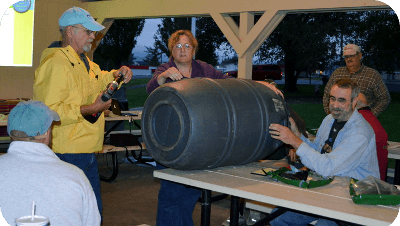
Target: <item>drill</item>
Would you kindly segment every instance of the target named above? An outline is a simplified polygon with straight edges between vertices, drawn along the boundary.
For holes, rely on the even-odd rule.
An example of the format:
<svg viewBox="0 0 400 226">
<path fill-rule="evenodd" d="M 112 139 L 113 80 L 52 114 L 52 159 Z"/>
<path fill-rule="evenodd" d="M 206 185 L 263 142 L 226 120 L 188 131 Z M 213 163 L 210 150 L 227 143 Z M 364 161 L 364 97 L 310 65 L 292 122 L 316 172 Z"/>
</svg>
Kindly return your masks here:
<svg viewBox="0 0 400 226">
<path fill-rule="evenodd" d="M 111 83 L 108 84 L 107 88 L 103 93 L 101 97 L 102 102 L 106 102 L 110 100 L 117 89 L 119 85 L 123 80 L 124 75 L 123 77 L 122 73 L 119 73 L 118 77 Z M 100 116 L 102 112 L 96 112 L 98 113 L 94 113 L 91 115 L 84 116 L 84 118 L 88 121 L 92 123 L 95 123 Z"/>
</svg>

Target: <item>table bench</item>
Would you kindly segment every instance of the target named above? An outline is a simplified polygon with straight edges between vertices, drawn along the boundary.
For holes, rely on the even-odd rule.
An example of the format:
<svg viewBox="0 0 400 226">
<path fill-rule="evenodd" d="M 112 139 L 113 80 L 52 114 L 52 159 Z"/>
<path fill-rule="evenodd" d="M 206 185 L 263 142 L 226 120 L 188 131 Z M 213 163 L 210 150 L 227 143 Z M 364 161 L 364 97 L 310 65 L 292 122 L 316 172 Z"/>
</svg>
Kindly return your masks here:
<svg viewBox="0 0 400 226">
<path fill-rule="evenodd" d="M 128 151 L 131 151 L 133 157 L 137 162 L 141 163 L 145 163 L 149 161 L 154 161 L 151 159 L 144 160 L 142 154 L 143 150 L 147 149 L 145 143 L 141 143 L 141 146 L 137 145 L 134 146 L 118 147 L 111 145 L 105 145 L 103 146 L 103 150 L 99 152 L 96 153 L 99 154 L 111 154 L 112 156 L 112 172 L 111 176 L 107 177 L 102 175 L 100 175 L 100 179 L 103 181 L 110 182 L 114 180 L 115 180 L 118 175 L 119 169 L 118 167 L 117 152 L 126 152 L 128 157 Z M 141 152 L 138 157 L 135 153 L 135 151 L 139 151 Z M 133 162 L 129 158 L 127 159 L 133 163 Z"/>
<path fill-rule="evenodd" d="M 134 163 L 128 156 L 128 151 L 131 151 L 133 158 L 138 162 L 144 163 L 154 161 L 150 158 L 151 159 L 146 159 L 142 158 L 142 152 L 146 149 L 145 145 L 142 141 L 137 145 L 129 145 L 125 146 L 125 144 L 120 146 L 108 145 L 111 135 L 122 134 L 131 134 L 136 137 L 140 137 L 141 135 L 140 125 L 134 121 L 141 120 L 142 111 L 122 111 L 122 116 L 111 114 L 105 118 L 106 123 L 111 123 L 111 127 L 105 130 L 104 138 L 106 143 L 103 147 L 103 150 L 98 154 L 111 154 L 113 167 L 112 168 L 112 174 L 109 178 L 100 174 L 100 180 L 108 182 L 114 181 L 118 174 L 118 168 L 117 153 L 122 151 L 126 152 L 128 161 Z M 134 130 L 116 130 L 123 121 L 128 121 L 133 124 L 140 129 Z M 139 155 L 136 155 L 136 151 L 140 151 Z"/>
</svg>

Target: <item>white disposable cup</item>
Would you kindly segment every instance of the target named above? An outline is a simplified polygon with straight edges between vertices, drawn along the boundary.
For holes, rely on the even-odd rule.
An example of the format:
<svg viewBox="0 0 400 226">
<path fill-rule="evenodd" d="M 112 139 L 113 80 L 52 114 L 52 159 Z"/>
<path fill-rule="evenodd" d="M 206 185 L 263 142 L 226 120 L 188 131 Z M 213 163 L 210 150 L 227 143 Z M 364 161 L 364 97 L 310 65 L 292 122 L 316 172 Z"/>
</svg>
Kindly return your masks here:
<svg viewBox="0 0 400 226">
<path fill-rule="evenodd" d="M 32 216 L 30 215 L 28 216 L 26 216 L 20 217 L 15 220 L 16 226 L 48 226 L 49 224 L 49 219 L 46 217 L 42 216 L 34 215 L 34 218 L 32 222 Z"/>
</svg>

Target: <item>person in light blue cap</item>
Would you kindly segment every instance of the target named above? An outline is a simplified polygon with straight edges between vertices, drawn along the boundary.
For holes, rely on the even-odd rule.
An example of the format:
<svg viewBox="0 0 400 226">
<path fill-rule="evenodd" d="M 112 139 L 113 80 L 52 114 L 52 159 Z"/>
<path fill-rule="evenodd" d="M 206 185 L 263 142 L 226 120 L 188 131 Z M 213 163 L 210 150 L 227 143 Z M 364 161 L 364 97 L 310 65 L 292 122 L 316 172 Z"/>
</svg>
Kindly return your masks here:
<svg viewBox="0 0 400 226">
<path fill-rule="evenodd" d="M 92 42 L 94 40 L 96 32 L 103 30 L 105 27 L 99 23 L 95 21 L 93 17 L 85 10 L 81 8 L 77 7 L 72 7 L 63 13 L 59 20 L 60 31 L 62 35 L 62 39 L 61 46 L 65 47 L 69 45 L 79 54 L 82 54 L 91 50 Z M 52 46 L 58 44 L 53 42 Z M 89 65 L 84 61 L 87 67 Z"/>
<path fill-rule="evenodd" d="M 99 31 L 104 29 L 105 27 L 99 23 L 95 21 L 93 17 L 90 14 L 90 13 L 83 9 L 78 7 L 73 7 L 65 11 L 59 19 L 59 25 L 62 26 L 68 26 L 80 24 L 89 30 L 94 31 Z"/>
<path fill-rule="evenodd" d="M 125 77 L 123 82 L 128 83 L 132 77 L 132 70 L 126 66 L 122 66 L 119 70 L 105 71 L 101 70 L 99 66 L 88 58 L 85 53 L 91 51 L 92 43 L 96 36 L 96 32 L 101 31 L 105 27 L 99 23 L 84 9 L 77 7 L 72 7 L 64 12 L 59 19 L 59 29 L 63 40 L 53 42 L 48 48 L 43 51 L 40 64 L 36 70 L 33 88 L 33 99 L 43 102 L 60 115 L 61 124 L 54 126 L 53 133 L 52 148 L 59 158 L 82 169 L 90 181 L 97 198 L 100 213 L 102 213 L 102 204 L 98 166 L 95 153 L 101 151 L 103 147 L 105 121 L 103 112 L 111 106 L 111 100 L 103 102 L 101 98 L 102 93 L 113 80 L 121 74 Z M 101 113 L 95 122 L 86 118 Z"/>
<path fill-rule="evenodd" d="M 7 123 L 7 131 L 13 141 L 39 141 L 45 139 L 43 143 L 50 146 L 51 137 L 51 133 L 53 121 L 60 121 L 60 117 L 56 112 L 51 110 L 43 103 L 39 101 L 34 101 L 30 101 L 20 102 L 17 106 L 13 108 L 9 115 Z"/>
<path fill-rule="evenodd" d="M 84 226 L 88 225 L 99 226 L 101 219 L 95 195 L 89 181 L 83 172 L 78 167 L 60 160 L 50 148 L 52 128 L 56 121 L 60 121 L 60 116 L 42 102 L 30 100 L 21 102 L 12 109 L 9 115 L 7 125 L 7 131 L 12 140 L 7 153 L 0 156 L 0 199 L 1 213 L 9 225 L 15 225 L 15 219 L 27 215 L 30 211 L 33 200 L 36 205 L 35 215 L 48 217 L 51 225 L 65 225 Z"/>
</svg>

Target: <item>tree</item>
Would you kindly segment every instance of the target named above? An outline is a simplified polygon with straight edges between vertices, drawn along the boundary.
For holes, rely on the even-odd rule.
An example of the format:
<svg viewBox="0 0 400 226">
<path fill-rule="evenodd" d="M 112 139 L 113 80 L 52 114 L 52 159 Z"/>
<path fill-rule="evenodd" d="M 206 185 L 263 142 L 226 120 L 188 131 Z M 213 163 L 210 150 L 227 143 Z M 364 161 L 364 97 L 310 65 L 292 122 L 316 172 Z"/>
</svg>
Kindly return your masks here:
<svg viewBox="0 0 400 226">
<path fill-rule="evenodd" d="M 297 80 L 301 72 L 310 70 L 311 69 L 325 69 L 330 50 L 333 46 L 328 37 L 328 29 L 332 24 L 326 14 L 314 14 L 304 13 L 302 14 L 291 14 L 287 15 L 256 53 L 260 58 L 262 60 L 267 60 L 273 58 L 275 61 L 284 60 L 285 68 L 285 90 L 291 92 L 297 91 Z"/>
<path fill-rule="evenodd" d="M 399 65 L 400 63 L 400 27 L 398 18 L 394 11 L 370 11 L 365 13 L 360 19 L 360 25 L 358 31 L 358 35 L 364 38 L 360 44 L 363 54 L 363 62 L 367 65 L 372 67 L 379 71 L 384 71 L 388 73 L 393 73 L 395 69 L 400 69 Z"/>
<path fill-rule="evenodd" d="M 115 20 L 105 36 L 96 50 L 94 56 L 94 62 L 98 63 L 102 69 L 110 70 L 111 69 L 116 69 L 125 64 L 129 64 L 132 62 L 128 62 L 133 49 L 137 43 L 136 39 L 141 33 L 145 23 L 144 19 L 121 19 L 119 20 Z"/>
<path fill-rule="evenodd" d="M 237 55 L 233 55 L 235 56 L 224 58 L 221 62 L 221 64 L 222 66 L 232 64 L 237 65 L 238 63 L 238 57 Z"/>
<path fill-rule="evenodd" d="M 220 30 L 211 17 L 203 17 L 199 18 L 196 18 L 196 39 L 198 40 L 199 48 L 198 52 L 196 53 L 195 58 L 201 60 L 210 64 L 215 65 L 218 63 L 218 57 L 216 53 L 216 49 L 224 42 L 227 42 L 225 38 Z M 178 30 L 191 30 L 191 18 L 164 18 L 161 23 L 157 32 L 154 37 L 155 39 L 155 44 L 154 48 L 160 49 L 164 53 L 168 56 L 170 56 L 170 53 L 168 49 L 168 40 L 171 34 Z"/>
<path fill-rule="evenodd" d="M 146 47 L 146 52 L 147 54 L 144 60 L 143 61 L 147 63 L 150 66 L 156 66 L 160 65 L 160 63 L 159 59 L 162 52 L 158 51 L 160 50 L 156 48 Z"/>
<path fill-rule="evenodd" d="M 217 25 L 211 17 L 203 17 L 197 18 L 196 25 L 196 36 L 198 40 L 199 44 L 199 49 L 195 57 L 197 59 L 201 60 L 210 64 L 214 66 L 218 64 L 218 57 L 216 53 L 216 49 L 223 43 L 228 41 L 227 40 Z"/>
</svg>

